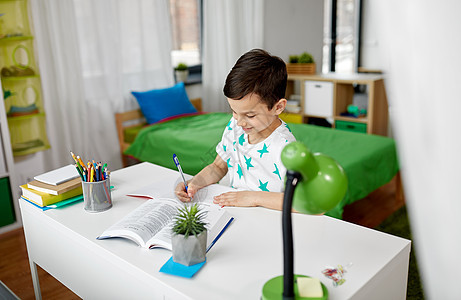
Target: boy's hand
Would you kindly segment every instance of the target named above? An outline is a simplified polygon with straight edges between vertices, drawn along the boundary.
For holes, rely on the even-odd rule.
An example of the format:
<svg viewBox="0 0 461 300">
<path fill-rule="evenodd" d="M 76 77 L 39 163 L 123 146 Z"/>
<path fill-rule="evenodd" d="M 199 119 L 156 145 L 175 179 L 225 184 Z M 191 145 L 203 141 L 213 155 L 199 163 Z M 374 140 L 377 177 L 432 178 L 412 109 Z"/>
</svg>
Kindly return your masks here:
<svg viewBox="0 0 461 300">
<path fill-rule="evenodd" d="M 186 193 L 186 191 L 185 186 L 183 182 L 180 182 L 176 187 L 174 192 L 178 199 L 183 202 L 190 202 L 193 198 L 199 188 L 195 185 L 192 183 L 188 183 L 188 188 Z"/>
<path fill-rule="evenodd" d="M 221 194 L 222 195 L 215 196 L 213 202 L 216 204 L 223 206 L 229 206 L 250 207 L 257 206 L 257 199 L 260 192 L 248 191 L 240 191 L 236 192 L 229 192 Z"/>
</svg>

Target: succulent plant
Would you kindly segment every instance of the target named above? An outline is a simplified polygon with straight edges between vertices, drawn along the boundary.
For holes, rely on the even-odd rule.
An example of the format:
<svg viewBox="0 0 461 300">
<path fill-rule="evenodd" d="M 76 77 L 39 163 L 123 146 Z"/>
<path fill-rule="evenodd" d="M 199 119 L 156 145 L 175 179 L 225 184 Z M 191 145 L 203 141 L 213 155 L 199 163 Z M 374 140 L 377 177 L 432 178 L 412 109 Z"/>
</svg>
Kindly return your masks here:
<svg viewBox="0 0 461 300">
<path fill-rule="evenodd" d="M 178 213 L 175 218 L 174 225 L 172 230 L 174 234 L 184 235 L 186 239 L 189 235 L 193 235 L 197 236 L 205 230 L 207 223 L 203 221 L 207 213 L 199 209 L 198 204 L 195 204 L 191 206 L 185 204 L 184 207 L 178 209 Z"/>
</svg>

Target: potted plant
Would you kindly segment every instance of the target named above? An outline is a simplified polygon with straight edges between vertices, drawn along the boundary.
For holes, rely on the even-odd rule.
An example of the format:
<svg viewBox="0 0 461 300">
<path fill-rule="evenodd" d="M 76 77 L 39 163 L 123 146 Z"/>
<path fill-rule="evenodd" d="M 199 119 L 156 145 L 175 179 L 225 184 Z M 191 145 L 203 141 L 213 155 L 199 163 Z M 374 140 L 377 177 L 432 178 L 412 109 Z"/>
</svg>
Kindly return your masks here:
<svg viewBox="0 0 461 300">
<path fill-rule="evenodd" d="M 316 70 L 316 65 L 314 61 L 313 57 L 310 53 L 306 52 L 301 53 L 303 54 L 297 55 L 290 55 L 289 58 L 289 62 L 287 65 L 287 73 L 290 74 L 315 74 Z"/>
<path fill-rule="evenodd" d="M 188 266 L 196 264 L 205 261 L 206 256 L 207 234 L 207 230 L 205 226 L 207 223 L 203 221 L 207 212 L 200 210 L 197 204 L 192 205 L 192 206 L 185 204 L 184 207 L 178 209 L 178 213 L 175 218 L 172 237 L 172 243 L 173 261 Z"/>
<path fill-rule="evenodd" d="M 174 68 L 175 72 L 176 81 L 179 82 L 186 82 L 187 78 L 189 74 L 188 67 L 185 63 L 178 63 L 178 65 Z"/>
</svg>

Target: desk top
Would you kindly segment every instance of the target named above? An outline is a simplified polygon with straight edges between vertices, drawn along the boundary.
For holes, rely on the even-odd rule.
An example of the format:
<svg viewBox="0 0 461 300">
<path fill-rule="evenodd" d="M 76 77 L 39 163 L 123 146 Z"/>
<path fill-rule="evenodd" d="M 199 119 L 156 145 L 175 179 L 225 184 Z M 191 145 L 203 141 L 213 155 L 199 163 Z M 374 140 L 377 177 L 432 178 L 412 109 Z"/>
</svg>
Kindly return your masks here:
<svg viewBox="0 0 461 300">
<path fill-rule="evenodd" d="M 28 214 L 50 223 L 92 251 L 103 255 L 126 271 L 142 277 L 145 282 L 158 281 L 168 287 L 179 291 L 182 296 L 193 299 L 260 299 L 263 284 L 271 278 L 283 274 L 283 255 L 281 221 L 281 212 L 262 208 L 226 208 L 236 219 L 207 255 L 207 263 L 191 280 L 160 273 L 159 269 L 171 256 L 171 252 L 163 249 L 144 249 L 125 239 L 96 240 L 96 237 L 146 200 L 127 196 L 126 195 L 148 185 L 158 186 L 159 197 L 171 190 L 181 179 L 178 172 L 148 163 L 143 163 L 112 172 L 111 176 L 113 208 L 101 213 L 89 213 L 83 210 L 83 203 L 43 212 L 20 199 L 22 211 Z M 293 213 L 294 267 L 295 273 L 319 278 L 328 287 L 330 299 L 349 299 L 361 291 L 367 283 L 401 254 L 408 256 L 410 249 L 410 241 L 325 216 L 312 216 Z M 346 282 L 338 287 L 333 287 L 331 281 L 320 272 L 327 266 L 346 265 L 350 263 L 354 264 L 345 275 Z"/>
</svg>

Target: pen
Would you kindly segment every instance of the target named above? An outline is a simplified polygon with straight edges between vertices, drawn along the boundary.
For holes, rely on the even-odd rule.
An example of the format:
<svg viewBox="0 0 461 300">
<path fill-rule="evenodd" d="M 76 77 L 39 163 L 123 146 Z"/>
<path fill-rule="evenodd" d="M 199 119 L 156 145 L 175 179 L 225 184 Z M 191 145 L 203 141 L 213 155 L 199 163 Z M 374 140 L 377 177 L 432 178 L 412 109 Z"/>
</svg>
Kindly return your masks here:
<svg viewBox="0 0 461 300">
<path fill-rule="evenodd" d="M 221 236 L 224 232 L 229 226 L 233 221 L 234 219 L 232 216 L 231 218 L 228 222 L 223 228 L 221 231 L 212 242 L 208 247 L 206 250 L 207 253 L 213 246 Z"/>
<path fill-rule="evenodd" d="M 173 159 L 181 175 L 185 186 L 186 191 L 187 193 L 188 189 L 187 183 L 185 179 L 184 174 L 180 165 L 179 160 L 176 154 L 173 154 Z"/>
</svg>

